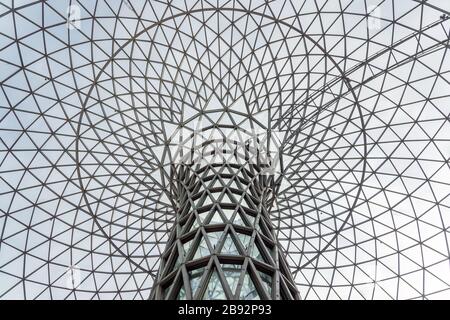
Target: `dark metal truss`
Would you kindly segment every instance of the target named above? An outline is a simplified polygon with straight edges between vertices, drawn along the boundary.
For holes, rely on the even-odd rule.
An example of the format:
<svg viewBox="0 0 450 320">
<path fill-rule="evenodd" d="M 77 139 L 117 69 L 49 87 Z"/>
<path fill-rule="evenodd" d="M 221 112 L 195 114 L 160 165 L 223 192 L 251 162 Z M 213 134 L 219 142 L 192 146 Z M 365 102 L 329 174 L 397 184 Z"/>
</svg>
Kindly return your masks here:
<svg viewBox="0 0 450 320">
<path fill-rule="evenodd" d="M 212 1 L 82 0 L 14 1 L 1 1 L 0 5 L 0 299 L 148 299 L 153 291 L 156 297 L 217 297 L 210 283 L 221 284 L 225 298 L 240 297 L 243 292 L 262 298 L 293 298 L 297 291 L 300 299 L 417 299 L 450 298 L 450 41 L 449 1 L 339 0 Z M 208 178 L 199 174 L 196 181 L 186 180 L 194 167 L 178 167 L 179 174 L 172 176 L 174 133 L 201 118 L 205 128 L 220 123 L 231 127 L 264 129 L 281 135 L 282 164 L 273 203 L 252 211 L 252 205 L 231 201 L 238 208 L 229 219 L 220 201 L 215 206 L 222 223 L 211 224 L 213 208 L 177 217 L 175 201 L 185 198 L 185 191 Z M 173 260 L 190 238 L 198 251 L 204 238 L 208 253 L 194 268 L 195 252 L 189 250 L 175 273 L 164 273 L 178 260 Z M 204 169 L 220 181 L 221 194 L 237 195 L 244 186 L 231 190 L 221 173 L 233 166 Z M 207 222 L 191 234 L 182 223 L 203 214 Z M 240 255 L 222 254 L 230 238 Z M 193 291 L 189 273 L 197 271 L 199 291 Z M 259 248 L 263 261 L 252 256 L 253 242 Z M 252 217 L 261 222 L 261 232 L 250 227 Z M 227 275 L 236 274 L 237 283 L 228 283 Z M 260 185 L 247 185 L 257 196 Z M 249 248 L 241 238 L 251 234 Z M 222 233 L 214 241 L 211 233 Z M 211 194 L 210 188 L 198 192 Z"/>
</svg>

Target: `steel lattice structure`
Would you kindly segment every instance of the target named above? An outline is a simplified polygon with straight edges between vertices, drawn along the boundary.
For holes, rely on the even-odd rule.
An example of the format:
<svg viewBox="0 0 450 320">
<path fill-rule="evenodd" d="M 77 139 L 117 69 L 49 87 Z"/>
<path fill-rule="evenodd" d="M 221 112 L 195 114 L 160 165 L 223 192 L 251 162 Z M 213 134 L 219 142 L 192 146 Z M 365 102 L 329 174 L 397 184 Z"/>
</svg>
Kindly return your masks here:
<svg viewBox="0 0 450 320">
<path fill-rule="evenodd" d="M 363 299 L 450 299 L 450 3 L 446 1 L 341 0 L 209 1 L 97 0 L 9 1 L 0 2 L 0 299 L 139 299 L 158 298 Z M 220 127 L 247 131 L 258 130 L 279 136 L 280 169 L 274 175 L 261 175 L 266 166 L 246 161 L 247 139 L 237 139 L 244 147 L 233 164 L 200 166 L 177 164 L 180 132 L 195 133 L 198 122 L 207 130 Z"/>
<path fill-rule="evenodd" d="M 277 140 L 267 135 L 267 127 L 263 132 L 249 131 L 238 126 L 230 126 L 223 116 L 223 109 L 217 107 L 218 100 L 212 99 L 208 102 L 207 110 L 216 110 L 209 114 L 219 113 L 216 120 L 205 128 L 198 118 L 202 118 L 201 114 L 193 118 L 197 123 L 191 130 L 181 129 L 171 138 L 178 142 L 172 151 L 174 164 L 171 168 L 171 187 L 170 197 L 176 212 L 176 224 L 170 235 L 166 251 L 162 257 L 159 274 L 151 296 L 154 299 L 234 299 L 246 300 L 265 299 L 298 299 L 298 293 L 287 264 L 281 251 L 270 219 L 270 215 L 280 182 L 278 148 L 273 146 Z"/>
</svg>

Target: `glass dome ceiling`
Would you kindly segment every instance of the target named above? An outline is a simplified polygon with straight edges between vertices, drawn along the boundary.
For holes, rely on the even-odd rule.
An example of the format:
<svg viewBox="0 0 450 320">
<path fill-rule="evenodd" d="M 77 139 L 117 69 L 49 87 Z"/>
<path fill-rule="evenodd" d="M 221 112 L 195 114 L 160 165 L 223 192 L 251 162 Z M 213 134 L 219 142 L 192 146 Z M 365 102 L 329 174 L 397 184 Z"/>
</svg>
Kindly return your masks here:
<svg viewBox="0 0 450 320">
<path fill-rule="evenodd" d="M 175 217 L 168 191 L 172 134 L 200 115 L 207 126 L 219 122 L 243 128 L 252 124 L 281 135 L 282 180 L 270 218 L 302 299 L 450 299 L 450 1 L 395 1 L 391 0 L 341 1 L 142 1 L 10 1 L 0 2 L 0 299 L 148 299 Z"/>
</svg>

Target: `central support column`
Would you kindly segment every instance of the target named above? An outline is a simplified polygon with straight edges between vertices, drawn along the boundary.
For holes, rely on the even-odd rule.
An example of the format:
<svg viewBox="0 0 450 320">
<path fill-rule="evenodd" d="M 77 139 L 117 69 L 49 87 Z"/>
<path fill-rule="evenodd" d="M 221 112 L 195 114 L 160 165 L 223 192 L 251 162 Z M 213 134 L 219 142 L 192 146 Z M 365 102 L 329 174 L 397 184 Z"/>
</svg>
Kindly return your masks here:
<svg viewBox="0 0 450 320">
<path fill-rule="evenodd" d="M 192 163 L 180 163 L 172 166 L 171 194 L 176 206 L 176 222 L 170 236 L 165 253 L 162 257 L 159 274 L 152 292 L 152 299 L 177 299 L 196 300 L 219 299 L 255 300 L 262 299 L 298 299 L 298 293 L 278 244 L 268 214 L 274 200 L 275 181 L 274 175 L 267 173 L 268 164 L 262 164 L 251 156 L 250 148 L 248 144 L 241 150 L 230 148 L 236 141 L 230 144 L 224 138 L 219 141 L 208 140 L 200 145 L 202 160 L 209 160 Z M 228 151 L 228 158 L 217 161 L 218 153 Z M 214 148 L 204 151 L 216 143 Z"/>
</svg>

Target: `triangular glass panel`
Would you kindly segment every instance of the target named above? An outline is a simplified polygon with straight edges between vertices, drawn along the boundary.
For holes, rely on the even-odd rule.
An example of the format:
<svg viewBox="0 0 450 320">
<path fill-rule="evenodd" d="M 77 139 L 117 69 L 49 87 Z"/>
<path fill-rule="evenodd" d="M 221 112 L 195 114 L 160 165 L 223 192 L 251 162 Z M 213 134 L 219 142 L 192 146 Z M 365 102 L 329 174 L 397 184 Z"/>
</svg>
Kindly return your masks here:
<svg viewBox="0 0 450 320">
<path fill-rule="evenodd" d="M 222 208 L 222 210 L 225 216 L 228 221 L 231 221 L 232 216 L 234 211 L 234 209 Z"/>
<path fill-rule="evenodd" d="M 211 195 L 211 197 L 213 201 L 211 202 L 216 203 L 217 203 L 219 198 L 221 194 L 221 192 L 212 192 Z"/>
<path fill-rule="evenodd" d="M 265 260 L 262 255 L 256 243 L 254 243 L 251 250 L 250 256 L 255 259 L 265 262 Z"/>
<path fill-rule="evenodd" d="M 215 110 L 223 108 L 222 104 L 216 95 L 217 94 L 213 94 L 210 98 L 210 99 L 204 107 L 203 107 L 205 111 L 208 110 L 208 111 L 213 110 Z"/>
<path fill-rule="evenodd" d="M 272 293 L 272 276 L 263 272 L 259 271 L 259 274 L 262 280 L 262 282 L 269 295 L 270 297 Z"/>
<path fill-rule="evenodd" d="M 177 257 L 173 268 L 172 269 L 172 270 L 177 268 L 181 265 L 182 261 L 181 257 L 179 257 L 181 256 L 177 254 Z"/>
<path fill-rule="evenodd" d="M 260 300 L 260 298 L 255 286 L 253 282 L 248 273 L 246 273 L 244 277 L 243 286 L 242 286 L 239 299 L 242 300 Z"/>
<path fill-rule="evenodd" d="M 194 230 L 199 227 L 199 223 L 198 223 L 197 219 L 194 219 L 194 221 L 187 232 L 189 232 L 193 230 Z"/>
<path fill-rule="evenodd" d="M 208 214 L 202 213 L 200 214 L 199 212 L 198 216 L 201 223 L 204 223 L 205 218 L 207 215 Z"/>
<path fill-rule="evenodd" d="M 213 194 L 210 196 L 208 195 L 205 200 L 203 204 L 201 205 L 202 207 L 205 206 L 212 204 L 215 200 Z"/>
<path fill-rule="evenodd" d="M 212 224 L 220 224 L 224 223 L 222 218 L 221 217 L 219 212 L 217 211 L 216 211 L 212 213 L 212 215 L 211 219 L 209 223 Z"/>
<path fill-rule="evenodd" d="M 237 264 L 222 264 L 222 269 L 228 284 L 230 288 L 233 293 L 234 294 L 236 290 L 240 275 L 241 275 L 242 266 Z"/>
<path fill-rule="evenodd" d="M 242 226 L 246 226 L 240 215 L 239 211 L 237 211 L 233 221 L 233 224 Z"/>
<path fill-rule="evenodd" d="M 192 296 L 194 296 L 200 284 L 200 282 L 204 272 L 205 267 L 201 267 L 203 268 L 196 269 L 189 271 L 189 276 L 191 289 L 192 291 Z"/>
<path fill-rule="evenodd" d="M 227 234 L 224 244 L 220 252 L 224 254 L 239 255 L 239 252 L 230 234 Z"/>
<path fill-rule="evenodd" d="M 205 300 L 222 300 L 226 299 L 225 291 L 224 290 L 221 282 L 217 272 L 218 271 L 214 270 L 208 282 L 208 284 L 205 292 L 203 298 Z"/>
<path fill-rule="evenodd" d="M 198 259 L 208 255 L 210 255 L 210 251 L 204 238 L 202 236 L 202 238 L 197 249 L 193 258 L 194 259 Z"/>
<path fill-rule="evenodd" d="M 210 188 L 213 188 L 222 186 L 221 181 L 217 178 L 216 177 L 210 186 Z"/>
<path fill-rule="evenodd" d="M 228 193 L 224 193 L 223 197 L 221 201 L 223 203 L 234 203 L 234 201 L 232 201 L 230 195 Z"/>
<path fill-rule="evenodd" d="M 229 185 L 230 188 L 240 189 L 237 184 L 235 180 L 233 180 Z"/>
<path fill-rule="evenodd" d="M 190 240 L 184 243 L 183 244 L 184 257 L 186 257 L 188 255 L 190 248 L 191 250 L 192 241 L 193 239 Z"/>
<path fill-rule="evenodd" d="M 245 249 L 247 250 L 249 246 L 251 240 L 251 236 L 250 236 L 246 234 L 238 233 L 238 238 L 242 244 Z"/>
<path fill-rule="evenodd" d="M 215 249 L 218 242 L 223 233 L 223 231 L 219 231 L 215 232 L 209 232 L 208 234 L 208 238 L 210 242 L 211 246 L 212 244 L 213 249 Z"/>
<path fill-rule="evenodd" d="M 250 223 L 250 224 L 252 227 L 255 221 L 255 217 L 251 215 L 247 214 L 246 213 L 246 217 Z"/>
</svg>

